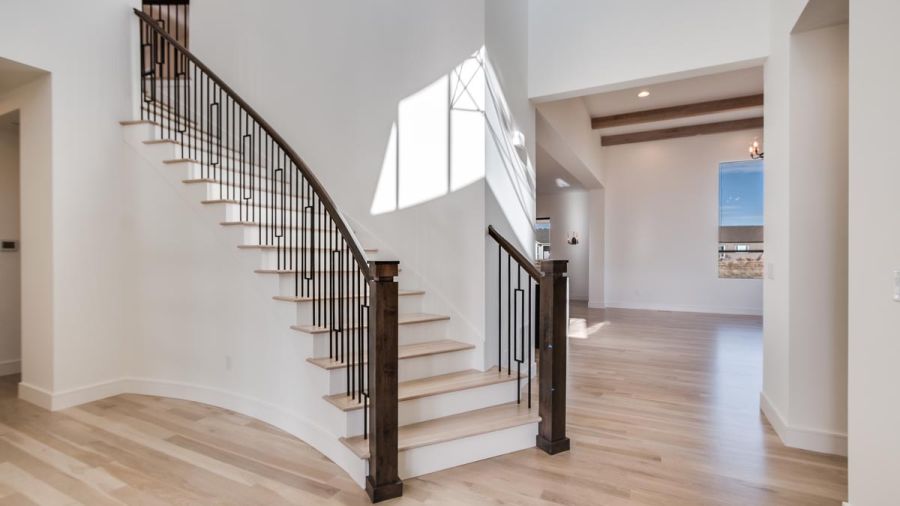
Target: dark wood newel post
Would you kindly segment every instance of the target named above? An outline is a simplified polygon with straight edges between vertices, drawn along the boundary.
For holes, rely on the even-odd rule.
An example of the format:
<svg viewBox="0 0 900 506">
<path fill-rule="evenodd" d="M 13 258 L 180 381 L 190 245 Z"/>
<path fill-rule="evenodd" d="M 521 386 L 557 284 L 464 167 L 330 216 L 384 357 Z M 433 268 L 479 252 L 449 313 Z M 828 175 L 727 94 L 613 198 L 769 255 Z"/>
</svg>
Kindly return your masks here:
<svg viewBox="0 0 900 506">
<path fill-rule="evenodd" d="M 368 264 L 373 277 L 370 283 L 369 337 L 368 348 L 369 361 L 368 372 L 368 388 L 371 409 L 369 419 L 369 473 L 366 479 L 366 492 L 373 503 L 402 496 L 402 483 L 398 475 L 398 285 L 395 279 L 399 271 L 397 261 L 373 261 Z"/>
<path fill-rule="evenodd" d="M 539 313 L 540 319 L 539 412 L 541 418 L 536 443 L 537 447 L 552 455 L 570 449 L 570 441 L 566 436 L 566 402 L 567 316 L 567 260 L 541 261 L 541 269 Z"/>
</svg>

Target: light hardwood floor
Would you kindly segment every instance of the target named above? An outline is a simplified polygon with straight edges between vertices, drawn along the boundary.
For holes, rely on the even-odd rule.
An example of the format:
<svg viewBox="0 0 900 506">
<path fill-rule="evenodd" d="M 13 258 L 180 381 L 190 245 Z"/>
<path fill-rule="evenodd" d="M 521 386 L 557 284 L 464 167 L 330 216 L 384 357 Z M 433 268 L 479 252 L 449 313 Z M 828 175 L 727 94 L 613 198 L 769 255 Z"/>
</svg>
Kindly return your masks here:
<svg viewBox="0 0 900 506">
<path fill-rule="evenodd" d="M 569 420 L 572 451 L 552 457 L 532 449 L 405 481 L 405 497 L 388 504 L 661 505 L 838 505 L 846 496 L 846 459 L 785 448 L 757 410 L 761 376 L 761 322 L 759 318 L 624 310 L 591 310 L 575 305 L 570 363 Z M 190 402 L 128 394 L 52 414 L 15 399 L 15 376 L 0 379 L 0 504 L 321 504 L 368 504 L 364 493 L 335 465 L 303 443 L 265 424 L 224 410 Z"/>
</svg>

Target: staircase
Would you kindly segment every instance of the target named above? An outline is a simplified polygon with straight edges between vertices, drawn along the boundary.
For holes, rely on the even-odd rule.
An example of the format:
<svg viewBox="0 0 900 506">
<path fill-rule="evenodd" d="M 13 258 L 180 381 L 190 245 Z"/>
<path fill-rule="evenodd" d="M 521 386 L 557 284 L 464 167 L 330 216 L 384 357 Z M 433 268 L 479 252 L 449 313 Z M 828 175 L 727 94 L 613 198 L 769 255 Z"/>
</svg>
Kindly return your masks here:
<svg viewBox="0 0 900 506">
<path fill-rule="evenodd" d="M 347 471 L 377 501 L 401 494 L 400 480 L 535 446 L 540 419 L 531 401 L 532 339 L 538 330 L 530 322 L 518 324 L 517 344 L 498 335 L 498 354 L 505 345 L 508 359 L 498 358 L 499 366 L 485 371 L 471 369 L 480 337 L 447 335 L 448 315 L 423 312 L 428 294 L 407 284 L 398 263 L 384 260 L 376 247 L 363 247 L 321 184 L 299 157 L 233 90 L 164 30 L 158 20 L 137 9 L 141 38 L 141 118 L 121 122 L 127 140 L 167 178 L 178 181 L 199 206 L 215 210 L 223 234 L 232 239 L 236 249 L 258 254 L 259 264 L 253 275 L 271 280 L 273 304 L 289 308 L 285 322 L 310 352 L 296 363 L 311 370 L 317 380 L 295 388 L 315 388 L 320 405 L 309 406 L 309 416 L 344 446 L 344 456 L 321 449 Z M 530 301 L 533 279 L 525 275 Z"/>
</svg>

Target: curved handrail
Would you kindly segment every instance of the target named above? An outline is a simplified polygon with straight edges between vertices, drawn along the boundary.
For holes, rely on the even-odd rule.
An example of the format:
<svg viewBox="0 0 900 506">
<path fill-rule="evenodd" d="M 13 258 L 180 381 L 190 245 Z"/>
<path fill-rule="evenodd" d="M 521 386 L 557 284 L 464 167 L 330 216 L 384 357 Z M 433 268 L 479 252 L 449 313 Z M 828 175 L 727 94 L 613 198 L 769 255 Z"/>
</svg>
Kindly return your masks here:
<svg viewBox="0 0 900 506">
<path fill-rule="evenodd" d="M 496 240 L 501 247 L 506 250 L 509 255 L 514 258 L 519 265 L 536 281 L 540 281 L 541 277 L 540 271 L 519 251 L 491 225 L 488 225 L 488 231 L 489 235 Z"/>
<path fill-rule="evenodd" d="M 150 16 L 138 9 L 134 9 L 134 13 L 140 18 L 160 36 L 186 57 L 213 81 L 263 129 L 294 163 L 312 188 L 347 242 L 351 252 L 367 280 L 371 280 L 372 276 L 368 261 L 358 240 L 344 218 L 323 186 L 302 159 L 274 129 L 242 98 L 216 74 L 177 40 L 164 30 L 160 28 Z"/>
</svg>

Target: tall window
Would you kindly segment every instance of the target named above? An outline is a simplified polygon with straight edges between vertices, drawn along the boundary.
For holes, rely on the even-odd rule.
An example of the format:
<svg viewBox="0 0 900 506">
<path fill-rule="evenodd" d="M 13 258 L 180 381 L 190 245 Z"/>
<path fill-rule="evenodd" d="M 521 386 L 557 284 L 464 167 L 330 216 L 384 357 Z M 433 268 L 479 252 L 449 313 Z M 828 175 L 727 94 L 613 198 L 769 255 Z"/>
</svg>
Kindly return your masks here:
<svg viewBox="0 0 900 506">
<path fill-rule="evenodd" d="M 719 278 L 758 279 L 763 278 L 763 246 L 764 234 L 763 211 L 763 159 L 745 161 L 721 163 L 719 169 Z"/>
</svg>

